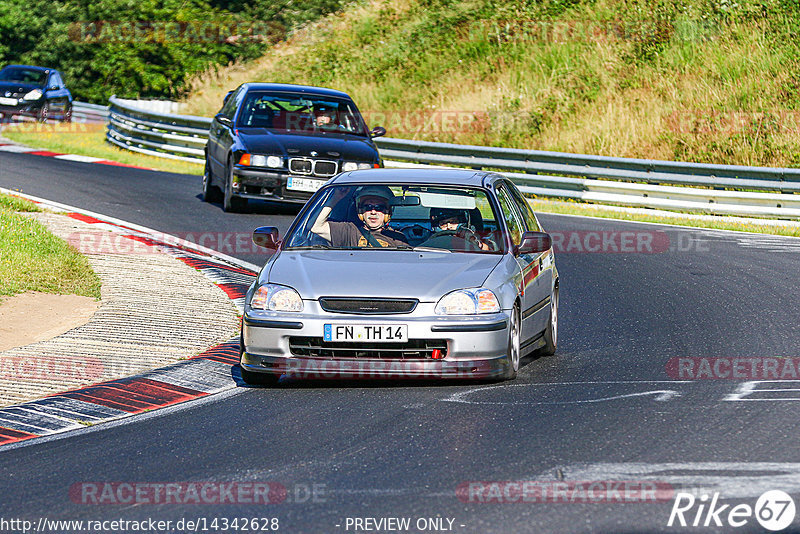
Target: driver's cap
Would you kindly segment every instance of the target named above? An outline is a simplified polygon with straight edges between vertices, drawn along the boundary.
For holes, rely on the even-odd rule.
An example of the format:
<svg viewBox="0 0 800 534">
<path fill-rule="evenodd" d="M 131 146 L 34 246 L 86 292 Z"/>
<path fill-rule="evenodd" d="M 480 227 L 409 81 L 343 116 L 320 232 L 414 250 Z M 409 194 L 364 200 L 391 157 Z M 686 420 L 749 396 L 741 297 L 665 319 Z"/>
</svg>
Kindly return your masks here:
<svg viewBox="0 0 800 534">
<path fill-rule="evenodd" d="M 371 185 L 359 188 L 355 195 L 357 204 L 360 203 L 360 198 L 368 196 L 384 198 L 389 206 L 394 198 L 394 195 L 388 186 L 380 185 Z"/>
</svg>

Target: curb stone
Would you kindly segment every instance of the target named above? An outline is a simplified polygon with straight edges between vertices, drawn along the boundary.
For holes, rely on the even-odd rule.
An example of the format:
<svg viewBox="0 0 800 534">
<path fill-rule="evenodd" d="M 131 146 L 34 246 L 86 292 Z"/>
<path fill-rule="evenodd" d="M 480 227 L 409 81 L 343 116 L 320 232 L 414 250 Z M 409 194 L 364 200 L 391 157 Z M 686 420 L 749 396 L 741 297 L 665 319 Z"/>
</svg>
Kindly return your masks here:
<svg viewBox="0 0 800 534">
<path fill-rule="evenodd" d="M 101 382 L 32 401 L 0 409 L 0 446 L 72 430 L 200 398 L 234 388 L 242 384 L 236 367 L 239 356 L 239 342 L 237 337 L 208 349 L 189 359 L 129 377 Z M 110 218 L 80 210 L 71 211 L 65 206 L 40 199 L 32 199 L 47 209 L 64 212 L 74 219 L 111 231 L 148 246 L 153 246 L 195 269 L 223 290 L 237 308 L 239 315 L 243 313 L 245 293 L 257 274 L 253 269 L 228 261 L 189 243 L 167 243 L 155 237 L 155 232 L 146 232 Z"/>
</svg>

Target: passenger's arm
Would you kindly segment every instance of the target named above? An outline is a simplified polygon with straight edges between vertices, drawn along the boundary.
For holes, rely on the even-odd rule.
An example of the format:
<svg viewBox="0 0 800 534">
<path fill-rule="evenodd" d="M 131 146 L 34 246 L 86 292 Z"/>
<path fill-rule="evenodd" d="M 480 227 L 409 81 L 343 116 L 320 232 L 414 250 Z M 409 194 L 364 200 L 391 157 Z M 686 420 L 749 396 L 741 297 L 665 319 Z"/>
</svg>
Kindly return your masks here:
<svg viewBox="0 0 800 534">
<path fill-rule="evenodd" d="M 350 189 L 346 187 L 338 187 L 333 193 L 322 209 L 310 231 L 331 242 L 331 237 L 330 226 L 328 219 L 333 208 L 336 205 L 346 196 Z"/>
</svg>

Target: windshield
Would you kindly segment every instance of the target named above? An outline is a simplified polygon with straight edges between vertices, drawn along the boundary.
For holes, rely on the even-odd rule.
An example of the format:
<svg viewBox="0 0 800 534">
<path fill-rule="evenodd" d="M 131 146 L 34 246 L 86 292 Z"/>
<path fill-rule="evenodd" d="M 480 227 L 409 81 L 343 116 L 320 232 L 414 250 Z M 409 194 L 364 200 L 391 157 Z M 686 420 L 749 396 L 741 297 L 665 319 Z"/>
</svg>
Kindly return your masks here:
<svg viewBox="0 0 800 534">
<path fill-rule="evenodd" d="M 13 82 L 26 84 L 44 86 L 47 76 L 47 72 L 38 70 L 13 67 L 0 70 L 0 81 Z"/>
<path fill-rule="evenodd" d="M 325 188 L 312 200 L 313 204 L 286 240 L 286 249 L 311 248 L 336 249 L 380 248 L 387 250 L 423 249 L 445 253 L 479 253 L 500 254 L 504 252 L 505 242 L 502 226 L 485 191 L 461 187 L 382 184 L 332 186 Z"/>
<path fill-rule="evenodd" d="M 255 127 L 288 132 L 337 133 L 367 136 L 366 126 L 352 101 L 327 97 L 323 98 L 304 94 L 257 92 L 249 92 L 242 103 L 237 123 L 241 127 Z"/>
</svg>

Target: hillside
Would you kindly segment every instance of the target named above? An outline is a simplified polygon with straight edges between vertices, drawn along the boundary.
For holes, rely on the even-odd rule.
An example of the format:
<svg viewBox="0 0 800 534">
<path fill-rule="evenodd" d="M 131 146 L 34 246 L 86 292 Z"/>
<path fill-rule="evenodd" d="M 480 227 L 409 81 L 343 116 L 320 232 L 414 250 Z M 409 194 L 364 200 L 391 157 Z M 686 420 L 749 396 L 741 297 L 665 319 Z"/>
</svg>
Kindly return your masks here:
<svg viewBox="0 0 800 534">
<path fill-rule="evenodd" d="M 733 164 L 781 166 L 800 166 L 800 3 L 796 0 L 683 0 L 556 0 L 522 3 L 505 0 L 403 0 L 399 2 L 372 0 L 359 3 L 304 27 L 257 59 L 207 73 L 194 80 L 188 99 L 189 112 L 209 116 L 217 112 L 225 92 L 245 81 L 274 81 L 326 86 L 350 92 L 364 113 L 370 126 L 385 125 L 390 136 L 451 142 L 610 155 Z"/>
</svg>

